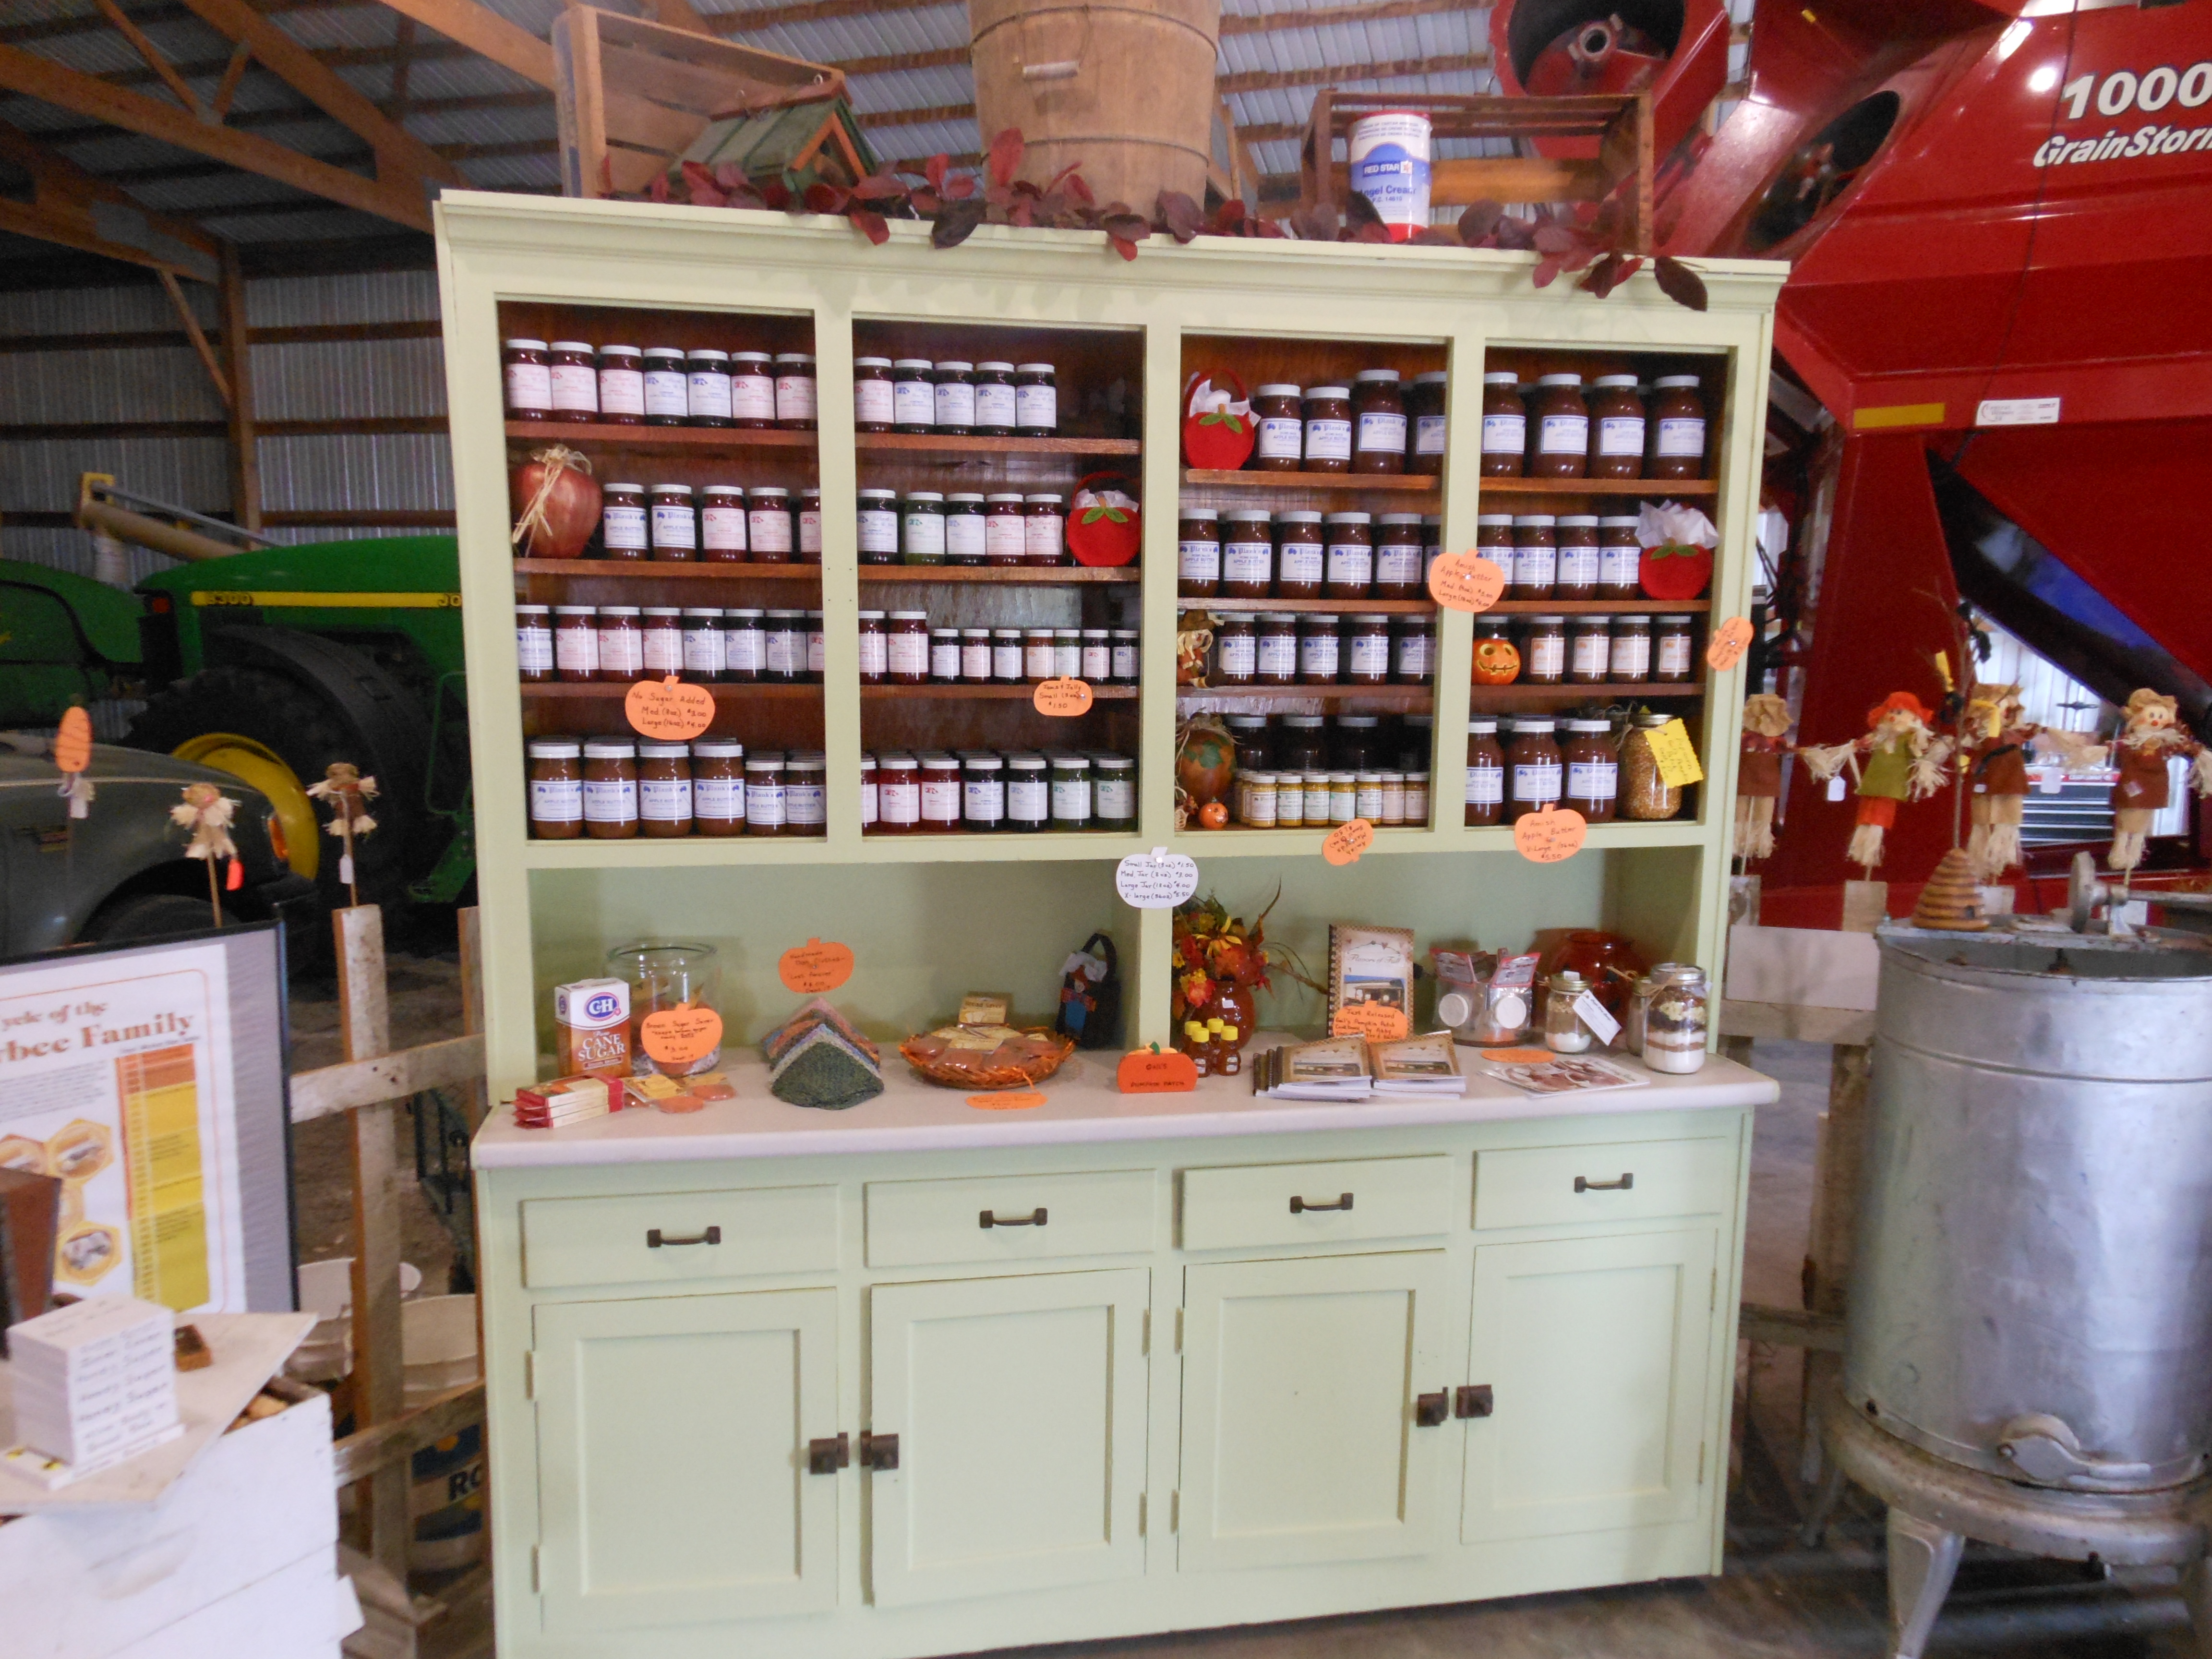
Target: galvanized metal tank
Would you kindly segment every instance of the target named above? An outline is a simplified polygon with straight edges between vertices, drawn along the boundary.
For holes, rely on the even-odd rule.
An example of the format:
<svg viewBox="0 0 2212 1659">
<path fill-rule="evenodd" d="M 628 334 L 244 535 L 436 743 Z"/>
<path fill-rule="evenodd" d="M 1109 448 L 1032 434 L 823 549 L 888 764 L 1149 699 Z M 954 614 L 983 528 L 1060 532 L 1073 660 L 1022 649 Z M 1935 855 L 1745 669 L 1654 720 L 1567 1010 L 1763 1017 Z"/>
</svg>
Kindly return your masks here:
<svg viewBox="0 0 2212 1659">
<path fill-rule="evenodd" d="M 1843 1387 L 1850 1407 L 1930 1454 L 2018 1481 L 2092 1491 L 2144 1491 L 2177 1484 L 2203 1473 L 2212 1453 L 2212 952 L 2098 937 L 1962 936 L 1901 928 L 1883 930 L 1866 1172 L 1850 1291 Z"/>
</svg>

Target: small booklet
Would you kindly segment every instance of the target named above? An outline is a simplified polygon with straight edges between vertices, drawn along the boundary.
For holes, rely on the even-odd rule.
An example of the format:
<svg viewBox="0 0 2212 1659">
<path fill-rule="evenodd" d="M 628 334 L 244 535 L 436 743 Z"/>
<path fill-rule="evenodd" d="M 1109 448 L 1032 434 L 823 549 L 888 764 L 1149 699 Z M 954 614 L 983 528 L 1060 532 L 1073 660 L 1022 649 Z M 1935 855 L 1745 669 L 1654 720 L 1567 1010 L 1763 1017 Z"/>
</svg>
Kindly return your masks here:
<svg viewBox="0 0 2212 1659">
<path fill-rule="evenodd" d="M 1453 1033 L 1447 1031 L 1370 1044 L 1370 1060 L 1378 1094 L 1397 1096 L 1458 1096 L 1465 1094 L 1466 1079 L 1459 1066 Z"/>
<path fill-rule="evenodd" d="M 1604 1059 L 1589 1055 L 1555 1054 L 1544 1060 L 1523 1063 L 1478 1060 L 1479 1070 L 1528 1093 L 1556 1094 L 1646 1086 L 1650 1079 Z"/>
<path fill-rule="evenodd" d="M 1354 1100 L 1369 1098 L 1375 1090 L 1365 1040 L 1355 1036 L 1283 1046 L 1263 1051 L 1252 1068 L 1254 1093 L 1272 1097 L 1316 1100 Z"/>
</svg>

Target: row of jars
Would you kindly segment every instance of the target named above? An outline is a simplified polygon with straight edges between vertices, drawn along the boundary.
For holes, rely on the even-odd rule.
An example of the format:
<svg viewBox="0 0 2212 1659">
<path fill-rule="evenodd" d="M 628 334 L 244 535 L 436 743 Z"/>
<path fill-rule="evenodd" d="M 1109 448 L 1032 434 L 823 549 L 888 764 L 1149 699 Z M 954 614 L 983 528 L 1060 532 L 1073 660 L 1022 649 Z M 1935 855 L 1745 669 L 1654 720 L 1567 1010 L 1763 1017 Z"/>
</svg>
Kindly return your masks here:
<svg viewBox="0 0 2212 1659">
<path fill-rule="evenodd" d="M 1261 384 L 1250 399 L 1255 429 L 1252 469 L 1270 471 L 1440 475 L 1445 454 L 1444 373 L 1420 373 L 1407 387 L 1394 368 L 1361 370 L 1349 385 Z"/>
<path fill-rule="evenodd" d="M 1228 715 L 1224 721 L 1234 744 L 1235 772 L 1266 771 L 1301 775 L 1315 771 L 1357 773 L 1387 769 L 1425 775 L 1431 770 L 1432 717 L 1423 713 L 1395 717 L 1348 714 L 1328 719 L 1312 714 Z"/>
<path fill-rule="evenodd" d="M 640 425 L 811 430 L 818 424 L 815 359 L 808 354 L 652 347 L 515 338 L 504 342 L 505 408 L 509 419 Z"/>
<path fill-rule="evenodd" d="M 1434 618 L 1425 615 L 1340 614 L 1263 613 L 1224 617 L 1215 628 L 1209 686 L 1377 685 L 1425 683 L 1433 676 L 1437 651 Z"/>
<path fill-rule="evenodd" d="M 674 674 L 696 681 L 793 684 L 820 683 L 824 669 L 824 631 L 821 611 L 524 605 L 515 606 L 519 678 L 525 683 L 623 683 Z"/>
<path fill-rule="evenodd" d="M 859 614 L 860 680 L 863 685 L 981 684 L 1034 683 L 1057 677 L 1078 678 L 1090 684 L 1135 685 L 1139 679 L 1140 637 L 1138 629 L 1092 628 L 931 628 L 927 611 L 862 611 Z"/>
<path fill-rule="evenodd" d="M 1441 518 L 1407 513 L 1289 511 L 1272 514 L 1264 508 L 1218 509 L 1188 504 L 1180 509 L 1178 595 L 1184 598 L 1409 599 L 1423 597 L 1428 566 L 1441 550 Z"/>
<path fill-rule="evenodd" d="M 1689 684 L 1693 677 L 1694 623 L 1689 615 L 1568 616 L 1538 613 L 1516 618 L 1478 617 L 1474 624 L 1473 671 L 1477 685 L 1507 684 Z M 1495 647 L 1501 641 L 1512 647 L 1510 653 Z"/>
<path fill-rule="evenodd" d="M 976 362 L 864 356 L 854 358 L 854 428 L 861 433 L 945 434 L 985 436 L 1054 436 L 1058 428 L 1055 366 L 1044 362 Z"/>
<path fill-rule="evenodd" d="M 820 752 L 766 751 L 748 756 L 742 742 L 705 738 L 688 744 L 592 738 L 531 739 L 527 744 L 530 833 L 538 839 L 609 839 L 752 836 L 821 836 L 826 833 L 826 757 Z"/>
<path fill-rule="evenodd" d="M 1374 769 L 1353 771 L 1316 769 L 1304 771 L 1238 770 L 1233 782 L 1232 816 L 1237 823 L 1250 828 L 1328 828 L 1361 817 L 1379 827 L 1426 827 L 1430 814 L 1430 774 L 1425 770 Z"/>
<path fill-rule="evenodd" d="M 890 489 L 865 488 L 857 491 L 859 559 L 862 564 L 953 565 L 972 567 L 1054 567 L 1073 563 L 1066 540 L 1066 506 L 1059 493 L 994 493 L 913 491 L 902 497 Z"/>
<path fill-rule="evenodd" d="M 1642 550 L 1637 514 L 1478 514 L 1476 551 L 1498 566 L 1507 577 L 1507 599 L 1572 600 L 1638 598 Z"/>
<path fill-rule="evenodd" d="M 1634 374 L 1599 374 L 1584 388 L 1583 376 L 1571 373 L 1545 374 L 1524 393 L 1516 373 L 1495 370 L 1483 375 L 1481 467 L 1482 476 L 1570 478 L 1695 480 L 1705 477 L 1707 422 L 1699 378 L 1686 374 L 1657 376 L 1647 394 Z"/>
<path fill-rule="evenodd" d="M 1133 833 L 1137 821 L 1136 765 L 1132 757 L 1103 751 L 1003 752 L 976 750 L 957 753 L 878 753 L 861 756 L 861 823 L 866 835 L 1060 831 Z"/>
<path fill-rule="evenodd" d="M 820 564 L 822 557 L 822 522 L 819 489 L 810 486 L 794 493 L 782 487 L 714 484 L 697 491 L 681 483 L 617 483 L 603 485 L 601 540 L 605 558 L 632 561 Z"/>
<path fill-rule="evenodd" d="M 1663 783 L 1650 748 L 1649 734 L 1674 717 L 1646 710 L 1630 716 L 1626 732 L 1617 732 L 1611 720 L 1524 716 L 1504 720 L 1481 715 L 1469 720 L 1464 823 L 1471 826 L 1509 823 L 1548 805 L 1571 807 L 1595 823 L 1622 817 L 1643 821 L 1665 820 L 1679 815 L 1684 800 L 1681 788 Z"/>
</svg>

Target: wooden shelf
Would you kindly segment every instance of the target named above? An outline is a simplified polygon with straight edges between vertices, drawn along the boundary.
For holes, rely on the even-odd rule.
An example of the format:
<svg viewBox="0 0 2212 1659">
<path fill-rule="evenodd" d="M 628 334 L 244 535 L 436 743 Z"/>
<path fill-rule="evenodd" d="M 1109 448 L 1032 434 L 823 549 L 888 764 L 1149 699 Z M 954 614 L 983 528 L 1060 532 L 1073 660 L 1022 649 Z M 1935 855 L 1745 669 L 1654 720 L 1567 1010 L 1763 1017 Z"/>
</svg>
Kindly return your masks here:
<svg viewBox="0 0 2212 1659">
<path fill-rule="evenodd" d="M 1473 685 L 1470 694 L 1480 713 L 1484 703 L 1509 706 L 1550 702 L 1607 702 L 1633 698 L 1652 701 L 1693 699 L 1703 696 L 1705 689 L 1702 682 L 1687 684 L 1631 683 L 1536 684 Z"/>
<path fill-rule="evenodd" d="M 642 453 L 687 454 L 705 452 L 729 453 L 756 449 L 813 450 L 817 447 L 818 433 L 766 428 L 705 428 L 553 422 L 506 422 L 506 437 L 514 441 L 556 443 L 594 443 Z"/>
<path fill-rule="evenodd" d="M 862 685 L 860 689 L 863 700 L 934 700 L 959 699 L 1031 702 L 1036 685 L 1030 682 L 1017 684 L 932 684 L 921 685 Z M 1140 688 L 1133 685 L 1101 684 L 1091 685 L 1094 702 L 1136 699 Z"/>
<path fill-rule="evenodd" d="M 1479 495 L 1498 494 L 1546 495 L 1623 495 L 1652 497 L 1713 496 L 1718 492 L 1716 480 L 1607 479 L 1486 477 L 1478 479 Z"/>
<path fill-rule="evenodd" d="M 1135 565 L 1115 568 L 1060 567 L 995 567 L 872 565 L 863 564 L 858 568 L 861 583 L 969 584 L 1030 586 L 1135 584 L 1141 580 L 1141 570 Z"/>
<path fill-rule="evenodd" d="M 1316 685 L 1228 687 L 1177 687 L 1177 704 L 1200 700 L 1228 702 L 1298 701 L 1337 703 L 1357 701 L 1373 708 L 1425 713 L 1433 704 L 1433 686 L 1425 684 L 1376 686 Z"/>
<path fill-rule="evenodd" d="M 1185 468 L 1182 475 L 1184 484 L 1198 486 L 1231 486 L 1286 491 L 1380 492 L 1433 495 L 1440 491 L 1441 478 L 1434 475 L 1341 474 L 1296 471 L 1273 471 Z"/>
<path fill-rule="evenodd" d="M 1039 455 L 1103 455 L 1135 456 L 1140 453 L 1139 440 L 1096 437 L 991 437 L 937 434 L 855 433 L 855 447 L 860 453 L 884 452 L 959 456 Z"/>
<path fill-rule="evenodd" d="M 630 682 L 556 683 L 522 684 L 520 689 L 524 703 L 618 700 L 628 696 Z M 819 683 L 711 683 L 706 686 L 718 702 L 754 700 L 820 700 L 823 688 Z"/>
<path fill-rule="evenodd" d="M 1689 600 L 1662 600 L 1641 597 L 1631 599 L 1608 599 L 1578 601 L 1549 600 L 1500 600 L 1479 615 L 1512 614 L 1537 614 L 1675 615 L 1707 612 L 1711 608 L 1711 599 L 1703 598 Z"/>
<path fill-rule="evenodd" d="M 517 559 L 513 563 L 517 575 L 602 578 L 624 576 L 653 580 L 784 581 L 820 582 L 821 567 L 817 564 L 776 564 L 729 562 L 645 561 L 586 558 L 572 560 Z"/>
<path fill-rule="evenodd" d="M 1375 614 L 1434 615 L 1439 609 L 1433 601 L 1424 599 L 1189 599 L 1179 597 L 1176 602 L 1179 612 L 1206 611 L 1239 614 L 1276 612 L 1302 614 Z"/>
</svg>

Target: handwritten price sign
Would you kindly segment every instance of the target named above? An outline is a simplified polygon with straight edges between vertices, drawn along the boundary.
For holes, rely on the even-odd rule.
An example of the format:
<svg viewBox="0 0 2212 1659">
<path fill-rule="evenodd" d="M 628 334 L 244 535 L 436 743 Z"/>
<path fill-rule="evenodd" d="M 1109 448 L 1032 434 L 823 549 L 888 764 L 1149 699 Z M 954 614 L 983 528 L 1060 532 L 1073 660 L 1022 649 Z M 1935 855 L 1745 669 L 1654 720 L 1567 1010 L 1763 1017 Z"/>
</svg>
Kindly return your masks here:
<svg viewBox="0 0 2212 1659">
<path fill-rule="evenodd" d="M 1155 848 L 1148 854 L 1131 854 L 1120 860 L 1115 875 L 1116 891 L 1124 902 L 1139 909 L 1172 909 L 1194 896 L 1200 875 L 1194 860 L 1185 855 L 1167 854 L 1164 848 Z"/>
<path fill-rule="evenodd" d="M 1116 1077 L 1117 1087 L 1124 1094 L 1189 1091 L 1194 1090 L 1198 1079 L 1194 1060 L 1186 1054 L 1156 1048 L 1130 1052 L 1119 1062 Z"/>
<path fill-rule="evenodd" d="M 1034 1091 L 1009 1091 L 1001 1092 L 973 1095 L 967 1097 L 967 1103 L 971 1108 L 984 1110 L 1012 1110 L 1033 1109 L 1045 1104 L 1047 1098 L 1042 1092 Z"/>
<path fill-rule="evenodd" d="M 1747 618 L 1740 616 L 1729 618 L 1716 628 L 1709 641 L 1706 656 L 1709 665 L 1717 672 L 1724 672 L 1735 666 L 1743 657 L 1753 639 L 1753 626 Z"/>
<path fill-rule="evenodd" d="M 1087 713 L 1092 706 L 1093 694 L 1091 686 L 1081 679 L 1070 677 L 1056 677 L 1043 680 L 1036 686 L 1033 695 L 1033 705 L 1038 714 L 1049 717 L 1071 718 Z"/>
<path fill-rule="evenodd" d="M 690 1004 L 683 1004 L 647 1015 L 641 1024 L 641 1042 L 648 1056 L 658 1064 L 675 1069 L 690 1066 L 718 1048 L 722 1040 L 723 1023 L 715 1011 Z"/>
<path fill-rule="evenodd" d="M 1645 734 L 1662 781 L 1667 787 L 1676 788 L 1703 781 L 1705 775 L 1685 723 L 1679 717 Z"/>
<path fill-rule="evenodd" d="M 1497 603 L 1507 586 L 1506 573 L 1495 562 L 1478 554 L 1449 552 L 1440 555 L 1430 568 L 1428 585 L 1431 598 L 1443 608 L 1474 612 L 1486 611 Z"/>
<path fill-rule="evenodd" d="M 1537 812 L 1525 815 L 1513 825 L 1516 847 L 1523 857 L 1540 864 L 1558 863 L 1572 856 L 1581 849 L 1587 835 L 1587 821 L 1579 811 L 1547 806 Z"/>
<path fill-rule="evenodd" d="M 1332 866 L 1340 866 L 1356 862 L 1363 853 L 1371 846 L 1374 837 L 1373 824 L 1363 818 L 1355 818 L 1334 830 L 1325 838 L 1322 848 L 1323 858 Z"/>
<path fill-rule="evenodd" d="M 705 732 L 714 721 L 714 702 L 712 692 L 704 686 L 685 684 L 672 674 L 660 681 L 643 680 L 633 684 L 624 699 L 625 715 L 633 729 L 648 739 L 665 742 L 685 742 Z"/>
<path fill-rule="evenodd" d="M 779 958 L 779 976 L 788 989 L 805 994 L 818 994 L 840 988 L 849 980 L 854 967 L 854 952 L 844 945 L 810 939 L 805 945 L 787 950 Z"/>
<path fill-rule="evenodd" d="M 1330 1034 L 1336 1036 L 1358 1036 L 1373 1041 L 1392 1041 L 1406 1036 L 1410 1028 L 1406 1011 L 1383 1004 L 1351 1004 L 1338 1010 L 1333 1018 Z"/>
</svg>

